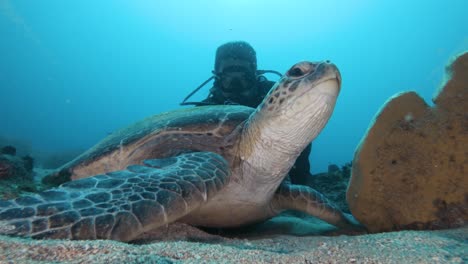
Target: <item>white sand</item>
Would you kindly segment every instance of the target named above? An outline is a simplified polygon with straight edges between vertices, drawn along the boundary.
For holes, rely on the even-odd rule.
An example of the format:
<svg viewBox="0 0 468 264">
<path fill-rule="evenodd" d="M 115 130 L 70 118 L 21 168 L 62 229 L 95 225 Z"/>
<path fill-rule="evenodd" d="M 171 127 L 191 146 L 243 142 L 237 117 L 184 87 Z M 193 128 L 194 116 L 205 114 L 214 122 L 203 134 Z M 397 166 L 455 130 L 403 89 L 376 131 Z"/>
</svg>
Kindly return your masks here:
<svg viewBox="0 0 468 264">
<path fill-rule="evenodd" d="M 233 263 L 468 263 L 468 226 L 458 229 L 434 231 L 407 231 L 355 236 L 305 236 L 301 237 L 281 234 L 272 236 L 268 238 L 230 239 L 208 234 L 195 228 L 180 224 L 167 228 L 162 228 L 153 232 L 160 234 L 159 238 L 166 241 L 155 241 L 155 234 L 148 234 L 144 237 L 152 241 L 145 244 L 130 244 L 111 241 L 88 241 L 36 240 L 15 238 L 0 236 L 0 263 L 49 263 L 54 262 L 77 263 Z"/>
</svg>

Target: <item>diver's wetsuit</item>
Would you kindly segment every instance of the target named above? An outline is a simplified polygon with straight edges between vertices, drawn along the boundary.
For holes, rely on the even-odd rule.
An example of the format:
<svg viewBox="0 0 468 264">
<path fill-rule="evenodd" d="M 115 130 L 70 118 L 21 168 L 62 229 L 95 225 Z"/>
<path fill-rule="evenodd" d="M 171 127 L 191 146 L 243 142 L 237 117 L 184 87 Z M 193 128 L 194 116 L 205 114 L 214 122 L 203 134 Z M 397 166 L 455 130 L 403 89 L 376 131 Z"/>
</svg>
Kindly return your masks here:
<svg viewBox="0 0 468 264">
<path fill-rule="evenodd" d="M 275 83 L 266 79 L 265 77 L 261 77 L 257 83 L 255 91 L 258 91 L 257 95 L 256 95 L 251 98 L 240 98 L 239 102 L 233 101 L 229 98 L 224 97 L 222 93 L 219 88 L 214 87 L 210 89 L 210 94 L 206 99 L 201 102 L 211 104 L 238 104 L 247 106 L 255 108 L 261 103 L 263 99 Z M 310 176 L 310 167 L 309 156 L 311 152 L 311 144 L 309 144 L 300 155 L 291 169 L 289 173 L 291 183 L 296 184 L 307 185 L 308 179 Z"/>
</svg>

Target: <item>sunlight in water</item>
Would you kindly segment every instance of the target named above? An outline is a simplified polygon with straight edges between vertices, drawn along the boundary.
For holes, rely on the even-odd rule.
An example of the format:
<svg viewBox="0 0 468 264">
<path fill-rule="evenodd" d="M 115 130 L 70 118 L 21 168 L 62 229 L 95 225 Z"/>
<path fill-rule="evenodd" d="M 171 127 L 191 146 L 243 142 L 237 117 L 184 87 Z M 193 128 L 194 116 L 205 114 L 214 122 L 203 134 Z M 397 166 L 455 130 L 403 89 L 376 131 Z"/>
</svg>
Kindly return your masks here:
<svg viewBox="0 0 468 264">
<path fill-rule="evenodd" d="M 270 35 L 273 40 L 277 34 L 300 36 L 300 34 L 310 34 L 316 32 L 331 32 L 341 26 L 348 26 L 365 11 L 375 4 L 365 0 L 348 2 L 340 1 L 308 1 L 304 0 L 294 1 L 273 1 L 261 0 L 257 1 L 239 0 L 210 1 L 203 0 L 201 1 L 189 1 L 163 2 L 149 1 L 143 2 L 139 1 L 129 2 L 130 8 L 136 11 L 135 15 L 143 17 L 161 28 L 165 28 L 176 35 L 182 32 L 186 34 L 206 35 L 213 34 L 230 34 L 232 38 L 239 37 L 243 38 L 261 35 L 265 37 Z"/>
</svg>

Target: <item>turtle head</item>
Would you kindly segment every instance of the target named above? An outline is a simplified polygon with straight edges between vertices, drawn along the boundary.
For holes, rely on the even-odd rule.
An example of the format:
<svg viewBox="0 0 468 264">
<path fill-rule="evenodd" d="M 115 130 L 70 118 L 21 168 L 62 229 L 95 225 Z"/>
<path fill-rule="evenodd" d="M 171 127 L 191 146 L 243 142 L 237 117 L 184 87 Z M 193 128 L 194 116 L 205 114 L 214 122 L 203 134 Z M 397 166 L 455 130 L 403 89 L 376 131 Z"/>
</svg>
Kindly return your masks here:
<svg viewBox="0 0 468 264">
<path fill-rule="evenodd" d="M 291 67 L 281 79 L 270 91 L 262 103 L 257 110 L 253 117 L 264 135 L 269 138 L 276 144 L 280 144 L 285 148 L 292 148 L 291 151 L 298 151 L 299 154 L 319 133 L 323 128 L 331 116 L 341 85 L 341 77 L 338 68 L 333 64 L 327 61 L 318 63 L 306 62 L 300 62 Z"/>
</svg>

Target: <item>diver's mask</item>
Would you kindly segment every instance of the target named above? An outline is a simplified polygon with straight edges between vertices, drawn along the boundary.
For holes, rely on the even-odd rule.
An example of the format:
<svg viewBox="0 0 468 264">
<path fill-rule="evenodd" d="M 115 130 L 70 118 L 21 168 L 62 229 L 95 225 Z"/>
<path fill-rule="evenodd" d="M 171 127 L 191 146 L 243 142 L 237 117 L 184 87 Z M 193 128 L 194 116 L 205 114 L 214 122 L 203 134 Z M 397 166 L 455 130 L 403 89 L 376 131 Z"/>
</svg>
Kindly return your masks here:
<svg viewBox="0 0 468 264">
<path fill-rule="evenodd" d="M 261 77 L 266 73 L 272 73 L 278 75 L 280 78 L 282 75 L 280 72 L 272 70 L 258 70 L 252 74 L 247 68 L 240 66 L 231 66 L 225 68 L 222 72 L 218 72 L 212 71 L 213 75 L 188 94 L 180 104 L 181 105 L 193 105 L 197 106 L 204 105 L 210 105 L 213 103 L 197 102 L 187 102 L 187 100 L 202 88 L 208 83 L 214 79 L 216 83 L 224 80 L 227 85 L 220 85 L 222 92 L 227 94 L 232 93 L 239 93 L 248 92 L 248 89 L 254 86 L 256 80 Z M 249 86 L 249 81 L 251 83 Z"/>
<path fill-rule="evenodd" d="M 255 86 L 256 76 L 255 72 L 245 67 L 241 66 L 230 66 L 225 68 L 222 72 L 216 74 L 217 77 L 216 80 L 222 92 L 226 94 L 242 94 L 247 93 Z"/>
</svg>

